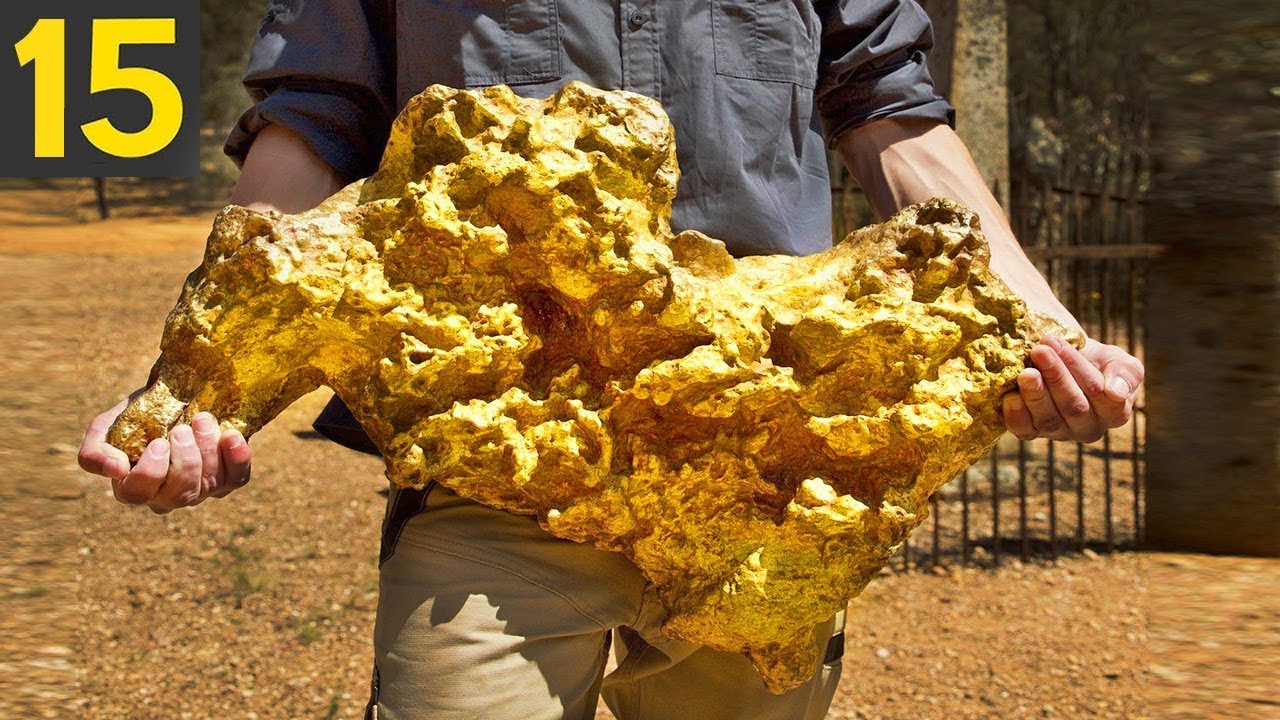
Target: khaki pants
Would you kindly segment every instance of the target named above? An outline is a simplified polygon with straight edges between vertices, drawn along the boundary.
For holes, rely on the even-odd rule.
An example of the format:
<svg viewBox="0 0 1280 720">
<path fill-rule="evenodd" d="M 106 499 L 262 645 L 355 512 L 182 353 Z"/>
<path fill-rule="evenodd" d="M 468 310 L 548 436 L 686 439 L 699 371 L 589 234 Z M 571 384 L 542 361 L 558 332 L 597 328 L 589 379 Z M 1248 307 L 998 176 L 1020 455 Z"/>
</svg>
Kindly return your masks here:
<svg viewBox="0 0 1280 720">
<path fill-rule="evenodd" d="M 367 717 L 376 720 L 591 720 L 600 696 L 620 720 L 814 720 L 825 717 L 841 672 L 843 612 L 828 623 L 833 641 L 820 671 L 808 684 L 777 697 L 767 692 L 746 658 L 664 638 L 660 632 L 663 610 L 644 590 L 645 579 L 622 555 L 554 538 L 530 519 L 486 508 L 437 487 L 418 492 L 392 490 L 384 530 L 379 603 L 375 633 L 375 678 Z M 605 676 L 607 656 L 614 636 L 618 668 Z"/>
</svg>

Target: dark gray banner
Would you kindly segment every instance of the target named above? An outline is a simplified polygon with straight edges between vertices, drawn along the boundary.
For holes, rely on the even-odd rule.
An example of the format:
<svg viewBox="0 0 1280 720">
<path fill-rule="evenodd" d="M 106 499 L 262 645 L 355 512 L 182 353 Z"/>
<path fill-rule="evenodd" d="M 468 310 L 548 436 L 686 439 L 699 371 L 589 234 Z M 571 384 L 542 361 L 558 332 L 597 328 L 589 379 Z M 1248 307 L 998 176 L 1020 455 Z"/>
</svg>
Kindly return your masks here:
<svg viewBox="0 0 1280 720">
<path fill-rule="evenodd" d="M 2 2 L 0 6 L 0 88 L 10 105 L 0 112 L 0 175 L 12 177 L 94 176 L 193 176 L 199 172 L 199 0 L 42 0 L 38 2 Z"/>
</svg>

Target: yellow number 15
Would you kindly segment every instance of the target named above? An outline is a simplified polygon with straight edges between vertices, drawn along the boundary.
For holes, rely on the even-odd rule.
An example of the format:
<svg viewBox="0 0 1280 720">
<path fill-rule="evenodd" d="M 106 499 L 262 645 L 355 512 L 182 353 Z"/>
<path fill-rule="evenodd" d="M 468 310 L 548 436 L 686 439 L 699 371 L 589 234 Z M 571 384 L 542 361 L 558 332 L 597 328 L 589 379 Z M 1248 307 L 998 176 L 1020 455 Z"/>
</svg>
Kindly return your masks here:
<svg viewBox="0 0 1280 720">
<path fill-rule="evenodd" d="M 173 44 L 175 40 L 175 19 L 94 19 L 91 59 L 90 93 L 127 88 L 142 93 L 152 105 L 152 118 L 144 129 L 132 133 L 120 131 L 105 117 L 82 125 L 81 129 L 88 141 L 106 154 L 123 158 L 145 157 L 164 149 L 176 136 L 182 124 L 183 104 L 179 90 L 170 78 L 155 70 L 138 67 L 119 67 L 120 47 L 127 44 Z M 35 157 L 63 157 L 65 153 L 65 20 L 40 19 L 28 34 L 14 46 L 22 67 L 35 60 Z"/>
</svg>

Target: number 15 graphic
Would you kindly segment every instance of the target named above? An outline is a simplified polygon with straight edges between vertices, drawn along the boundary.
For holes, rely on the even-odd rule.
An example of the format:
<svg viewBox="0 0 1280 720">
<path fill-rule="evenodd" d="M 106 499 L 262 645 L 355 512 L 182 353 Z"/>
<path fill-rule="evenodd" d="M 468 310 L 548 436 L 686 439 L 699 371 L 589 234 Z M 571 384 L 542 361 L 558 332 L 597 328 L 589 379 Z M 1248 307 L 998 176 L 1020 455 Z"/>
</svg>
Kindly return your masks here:
<svg viewBox="0 0 1280 720">
<path fill-rule="evenodd" d="M 173 141 L 182 125 L 183 101 L 177 85 L 165 74 L 149 68 L 120 66 L 120 46 L 132 44 L 175 44 L 175 22 L 174 18 L 142 19 L 93 19 L 90 76 L 90 94 L 125 88 L 142 93 L 152 105 L 152 116 L 147 126 L 136 132 L 122 132 L 106 116 L 81 125 L 80 129 L 90 143 L 106 154 L 122 158 L 140 158 L 159 152 Z M 31 31 L 14 46 L 21 66 L 34 63 L 35 113 L 34 157 L 59 158 L 65 156 L 66 72 L 66 20 L 45 18 L 37 21 Z"/>
</svg>

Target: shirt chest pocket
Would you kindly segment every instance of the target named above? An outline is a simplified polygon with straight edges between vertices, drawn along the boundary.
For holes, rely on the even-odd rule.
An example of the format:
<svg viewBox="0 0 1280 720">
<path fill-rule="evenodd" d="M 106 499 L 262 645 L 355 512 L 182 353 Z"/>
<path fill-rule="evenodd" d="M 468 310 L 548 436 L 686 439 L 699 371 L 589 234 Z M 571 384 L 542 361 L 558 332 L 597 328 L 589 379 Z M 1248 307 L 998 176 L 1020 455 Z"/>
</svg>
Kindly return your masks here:
<svg viewBox="0 0 1280 720">
<path fill-rule="evenodd" d="M 711 7 L 715 70 L 717 74 L 748 79 L 793 83 L 812 89 L 816 82 L 821 33 L 819 21 L 811 2 L 800 0 L 712 0 Z"/>
<path fill-rule="evenodd" d="M 410 96 L 430 84 L 439 83 L 457 87 L 471 87 L 498 84 L 518 85 L 553 81 L 561 77 L 561 44 L 556 0 L 400 0 L 397 7 L 398 67 L 402 87 Z"/>
</svg>

